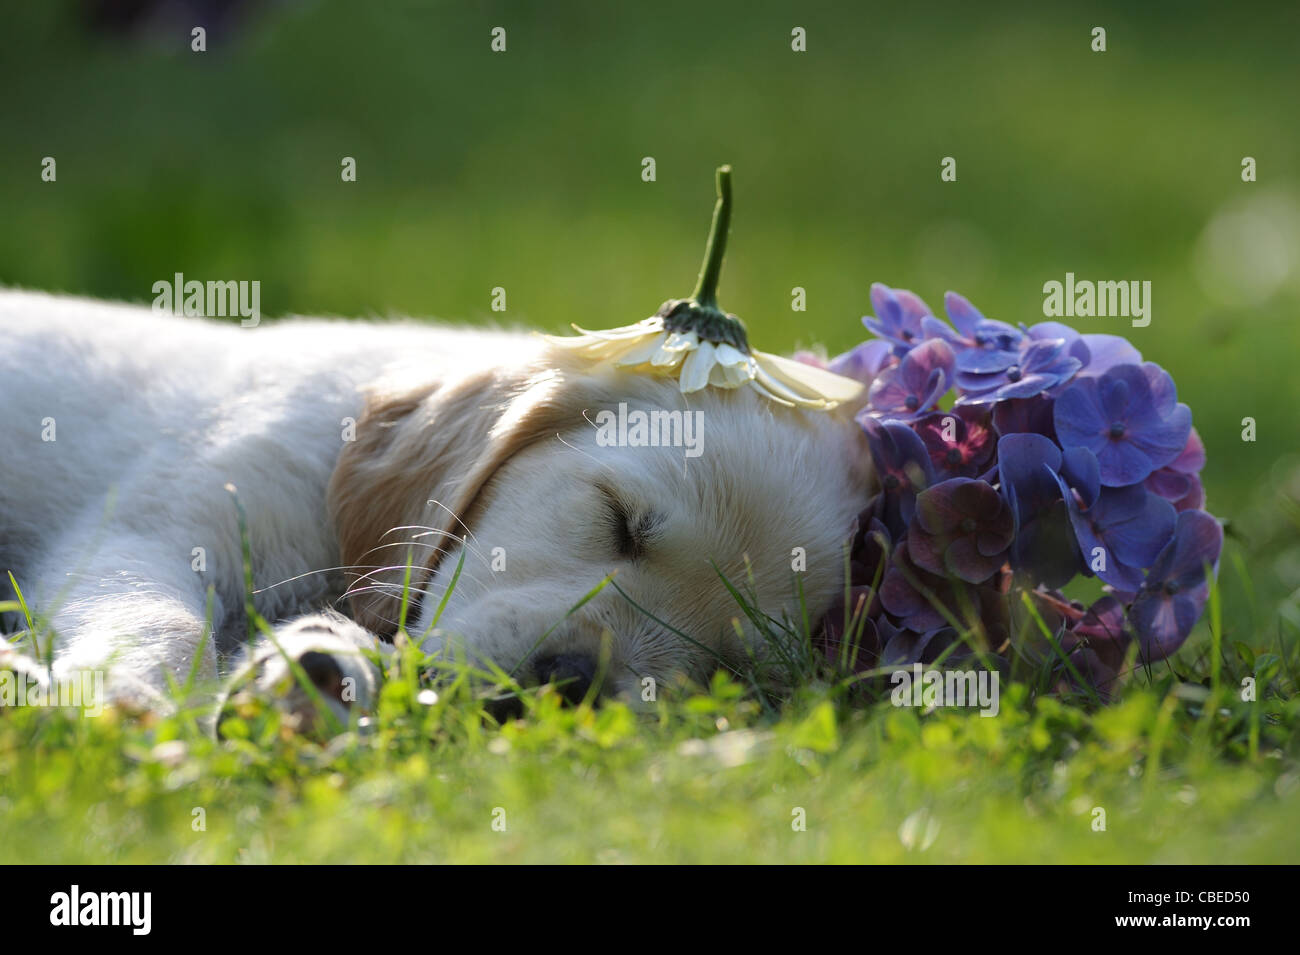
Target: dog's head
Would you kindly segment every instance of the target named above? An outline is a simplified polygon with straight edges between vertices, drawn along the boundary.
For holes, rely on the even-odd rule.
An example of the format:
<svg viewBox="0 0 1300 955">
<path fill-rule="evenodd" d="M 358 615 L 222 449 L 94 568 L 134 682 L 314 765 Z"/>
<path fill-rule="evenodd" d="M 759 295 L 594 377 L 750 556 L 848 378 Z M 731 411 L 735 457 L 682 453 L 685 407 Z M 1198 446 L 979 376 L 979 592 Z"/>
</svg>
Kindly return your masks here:
<svg viewBox="0 0 1300 955">
<path fill-rule="evenodd" d="M 581 367 L 563 355 L 548 352 L 527 368 L 488 371 L 455 383 L 373 395 L 337 466 L 329 493 L 344 562 L 359 574 L 350 597 L 354 618 L 378 634 L 392 634 L 397 627 L 408 552 L 412 566 L 407 631 L 424 639 L 426 649 L 444 648 L 480 662 L 489 659 L 528 682 L 555 679 L 579 695 L 600 670 L 604 692 L 624 693 L 683 674 L 701 680 L 714 669 L 770 656 L 728 587 L 774 618 L 817 619 L 844 585 L 844 545 L 870 485 L 864 439 L 849 410 L 805 411 L 782 407 L 747 388 L 681 394 L 675 380 Z M 614 580 L 584 604 L 584 598 L 611 573 Z M 459 565 L 459 579 L 436 616 Z"/>
</svg>

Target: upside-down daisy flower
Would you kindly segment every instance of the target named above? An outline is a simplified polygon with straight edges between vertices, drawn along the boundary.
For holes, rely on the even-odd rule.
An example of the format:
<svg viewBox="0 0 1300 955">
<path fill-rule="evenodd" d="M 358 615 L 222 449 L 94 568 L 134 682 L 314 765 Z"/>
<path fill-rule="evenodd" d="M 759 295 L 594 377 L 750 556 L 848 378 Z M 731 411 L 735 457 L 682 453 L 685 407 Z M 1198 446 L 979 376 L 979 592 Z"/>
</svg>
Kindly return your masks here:
<svg viewBox="0 0 1300 955">
<path fill-rule="evenodd" d="M 782 405 L 827 409 L 855 398 L 863 387 L 860 382 L 809 364 L 752 349 L 742 321 L 718 307 L 716 295 L 726 241 L 731 209 L 730 166 L 722 166 L 717 173 L 718 197 L 704 260 L 695 291 L 689 299 L 667 300 L 655 315 L 633 325 L 595 332 L 575 326 L 578 336 L 546 336 L 551 343 L 591 359 L 617 367 L 677 377 L 682 392 L 688 394 L 710 386 L 732 389 L 747 385 Z"/>
</svg>

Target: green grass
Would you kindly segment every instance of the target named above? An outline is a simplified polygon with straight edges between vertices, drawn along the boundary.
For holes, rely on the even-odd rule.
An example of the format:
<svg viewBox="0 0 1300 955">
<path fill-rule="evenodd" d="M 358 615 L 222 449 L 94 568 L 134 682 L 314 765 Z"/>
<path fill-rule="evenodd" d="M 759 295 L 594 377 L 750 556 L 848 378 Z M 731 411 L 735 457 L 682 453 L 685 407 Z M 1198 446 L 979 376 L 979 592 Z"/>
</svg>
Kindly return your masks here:
<svg viewBox="0 0 1300 955">
<path fill-rule="evenodd" d="M 1300 746 L 1299 645 L 1294 624 L 1252 638 L 1223 623 L 1218 589 L 1194 641 L 1171 662 L 1137 672 L 1110 706 L 1033 691 L 1032 679 L 1003 684 L 998 715 L 984 718 L 972 710 L 918 710 L 891 705 L 887 689 L 817 657 L 798 623 L 781 630 L 746 602 L 740 586 L 738 608 L 783 642 L 783 660 L 799 674 L 794 691 L 775 695 L 757 671 L 716 674 L 708 687 L 674 687 L 646 709 L 618 703 L 565 705 L 554 687 L 522 688 L 503 671 L 485 672 L 425 654 L 403 636 L 396 653 L 376 658 L 386 676 L 373 714 L 352 713 L 350 726 L 298 725 L 255 695 L 236 693 L 222 710 L 220 739 L 213 736 L 211 687 L 174 685 L 170 715 L 0 707 L 0 861 L 14 862 L 1289 862 L 1300 856 Z M 487 700 L 517 694 L 524 714 L 500 724 L 484 711 Z M 1247 677 L 1256 680 L 1256 699 L 1245 702 L 1239 689 Z"/>
</svg>

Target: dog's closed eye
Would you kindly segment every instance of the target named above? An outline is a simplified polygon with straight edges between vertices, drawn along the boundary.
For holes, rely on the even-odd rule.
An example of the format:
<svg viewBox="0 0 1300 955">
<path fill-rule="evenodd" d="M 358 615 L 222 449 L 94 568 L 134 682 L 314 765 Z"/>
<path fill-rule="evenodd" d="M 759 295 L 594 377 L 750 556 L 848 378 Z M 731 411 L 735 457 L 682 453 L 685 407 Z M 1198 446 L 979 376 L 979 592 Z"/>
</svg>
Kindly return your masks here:
<svg viewBox="0 0 1300 955">
<path fill-rule="evenodd" d="M 607 530 L 613 543 L 616 556 L 622 560 L 635 561 L 644 557 L 660 520 L 654 512 L 637 506 L 608 485 L 598 482 L 597 487 L 603 499 L 604 515 L 603 525 Z"/>
</svg>

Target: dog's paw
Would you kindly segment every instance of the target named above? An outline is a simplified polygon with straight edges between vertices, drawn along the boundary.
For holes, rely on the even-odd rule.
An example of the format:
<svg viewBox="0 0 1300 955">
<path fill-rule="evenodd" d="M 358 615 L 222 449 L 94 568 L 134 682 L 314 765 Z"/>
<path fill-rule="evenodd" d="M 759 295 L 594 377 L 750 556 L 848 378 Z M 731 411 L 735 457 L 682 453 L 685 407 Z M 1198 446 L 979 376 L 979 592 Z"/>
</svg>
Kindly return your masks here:
<svg viewBox="0 0 1300 955">
<path fill-rule="evenodd" d="M 271 703 L 283 712 L 288 723 L 298 730 L 325 729 L 330 720 L 319 711 L 322 704 L 337 720 L 338 725 L 346 727 L 353 712 L 369 712 L 377 699 L 381 673 L 365 652 L 377 649 L 377 640 L 363 628 L 339 614 L 324 613 L 303 617 L 277 628 L 274 641 L 262 640 L 231 679 L 221 705 L 222 714 L 243 702 L 258 700 Z"/>
</svg>

